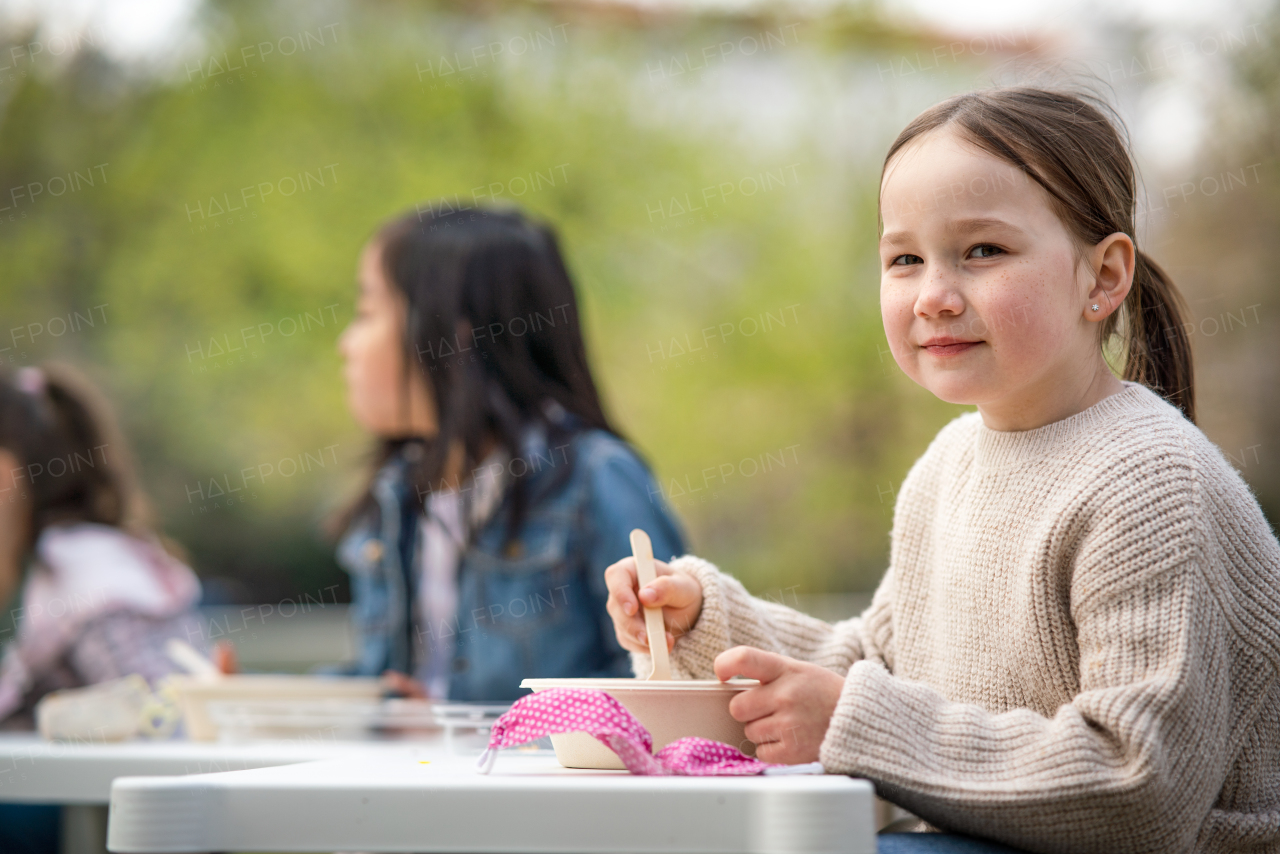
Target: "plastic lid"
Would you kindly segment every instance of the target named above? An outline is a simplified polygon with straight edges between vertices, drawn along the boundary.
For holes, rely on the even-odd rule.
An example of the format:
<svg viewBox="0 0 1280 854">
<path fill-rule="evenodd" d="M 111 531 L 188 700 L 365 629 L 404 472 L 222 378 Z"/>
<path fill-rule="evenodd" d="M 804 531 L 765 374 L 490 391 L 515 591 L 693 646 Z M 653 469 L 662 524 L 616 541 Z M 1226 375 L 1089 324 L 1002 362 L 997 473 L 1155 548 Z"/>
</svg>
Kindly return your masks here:
<svg viewBox="0 0 1280 854">
<path fill-rule="evenodd" d="M 739 678 L 735 677 L 727 682 L 716 680 L 648 680 L 621 678 L 527 678 L 522 681 L 520 687 L 538 690 L 557 687 L 604 690 L 673 691 L 738 691 L 760 686 L 759 680 Z"/>
</svg>

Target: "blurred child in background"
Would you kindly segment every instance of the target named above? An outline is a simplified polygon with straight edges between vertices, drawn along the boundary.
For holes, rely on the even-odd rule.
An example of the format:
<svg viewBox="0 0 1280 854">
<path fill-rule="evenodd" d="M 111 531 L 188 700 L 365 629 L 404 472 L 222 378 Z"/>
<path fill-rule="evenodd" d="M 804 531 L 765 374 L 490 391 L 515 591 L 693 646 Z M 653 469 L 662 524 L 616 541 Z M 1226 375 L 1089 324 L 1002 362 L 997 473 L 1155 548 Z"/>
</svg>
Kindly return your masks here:
<svg viewBox="0 0 1280 854">
<path fill-rule="evenodd" d="M 88 685 L 136 673 L 153 682 L 177 669 L 164 651 L 167 639 L 193 640 L 200 637 L 193 611 L 200 597 L 200 585 L 190 568 L 167 552 L 147 523 L 146 502 L 136 487 L 128 452 L 101 397 L 67 367 L 47 366 L 0 372 L 0 603 L 14 602 L 11 612 L 16 630 L 0 663 L 0 728 L 29 728 L 34 704 L 51 690 Z"/>
<path fill-rule="evenodd" d="M 359 261 L 357 315 L 340 339 L 351 412 L 378 441 L 373 475 L 363 496 L 343 517 L 339 560 L 352 576 L 353 610 L 359 643 L 356 673 L 387 676 L 406 693 L 466 701 L 503 701 L 518 698 L 523 677 L 630 676 L 630 665 L 605 612 L 604 568 L 630 552 L 628 533 L 638 527 L 647 530 L 659 557 L 684 553 L 682 536 L 646 466 L 607 420 L 587 361 L 576 296 L 552 229 L 511 210 L 484 208 L 443 213 L 430 206 L 394 219 L 369 241 Z"/>
</svg>

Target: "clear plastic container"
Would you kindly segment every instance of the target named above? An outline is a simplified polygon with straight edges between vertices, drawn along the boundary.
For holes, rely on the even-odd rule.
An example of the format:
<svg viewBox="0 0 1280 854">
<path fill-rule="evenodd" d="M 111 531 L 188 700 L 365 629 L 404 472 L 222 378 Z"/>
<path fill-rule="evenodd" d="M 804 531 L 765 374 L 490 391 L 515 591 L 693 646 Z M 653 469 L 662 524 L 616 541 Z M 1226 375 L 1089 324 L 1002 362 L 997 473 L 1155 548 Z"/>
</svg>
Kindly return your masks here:
<svg viewBox="0 0 1280 854">
<path fill-rule="evenodd" d="M 402 699 L 382 699 L 374 700 L 322 698 L 314 699 L 210 701 L 207 705 L 209 717 L 223 741 L 299 739 L 306 740 L 373 740 L 418 739 L 442 740 L 446 751 L 456 755 L 477 755 L 486 748 L 493 723 L 510 708 L 509 704 L 434 703 L 424 700 Z"/>
<path fill-rule="evenodd" d="M 446 749 L 451 753 L 459 755 L 479 755 L 487 746 L 493 724 L 510 708 L 510 704 L 491 704 L 449 703 L 433 704 L 432 714 L 443 730 Z"/>
<path fill-rule="evenodd" d="M 438 737 L 442 728 L 432 713 L 432 704 L 423 700 L 383 699 L 298 698 L 285 700 L 214 700 L 207 703 L 208 714 L 222 741 L 236 741 L 270 739 L 357 740 L 421 738 Z"/>
<path fill-rule="evenodd" d="M 210 706 L 217 704 L 226 710 L 228 706 L 256 707 L 269 716 L 289 713 L 297 709 L 304 717 L 310 711 L 313 716 L 323 716 L 329 707 L 340 720 L 319 722 L 321 726 L 338 725 L 341 729 L 350 718 L 337 714 L 347 703 L 366 708 L 380 703 L 384 688 L 378 679 L 370 678 L 328 677 L 275 674 L 238 674 L 212 678 L 180 675 L 167 676 L 166 683 L 176 692 L 188 738 L 198 741 L 212 741 L 220 739 L 220 728 L 210 715 Z M 242 712 L 237 719 L 242 727 L 246 721 Z M 286 722 L 283 727 L 290 730 L 295 724 Z"/>
</svg>

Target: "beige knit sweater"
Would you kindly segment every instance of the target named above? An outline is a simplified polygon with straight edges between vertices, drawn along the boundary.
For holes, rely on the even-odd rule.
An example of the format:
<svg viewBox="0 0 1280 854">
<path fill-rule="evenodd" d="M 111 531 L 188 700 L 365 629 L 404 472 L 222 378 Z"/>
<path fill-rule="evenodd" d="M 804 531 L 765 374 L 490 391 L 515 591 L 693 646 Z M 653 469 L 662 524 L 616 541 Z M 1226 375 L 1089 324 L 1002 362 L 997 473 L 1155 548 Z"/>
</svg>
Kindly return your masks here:
<svg viewBox="0 0 1280 854">
<path fill-rule="evenodd" d="M 712 678 L 716 654 L 740 643 L 818 663 L 846 676 L 845 687 L 820 751 L 827 771 L 871 778 L 879 793 L 939 828 L 984 836 L 1035 852 L 1280 852 L 1280 547 L 1249 489 L 1216 447 L 1175 409 L 1141 385 L 1126 383 L 1123 391 L 1070 418 L 1028 432 L 992 432 L 975 412 L 962 415 L 942 430 L 906 477 L 895 510 L 889 568 L 865 614 L 834 625 L 750 596 L 740 583 L 696 557 L 680 557 L 672 566 L 699 579 L 705 592 L 701 617 L 674 648 L 673 667 L 682 678 Z M 636 672 L 648 673 L 648 657 L 636 655 Z"/>
</svg>

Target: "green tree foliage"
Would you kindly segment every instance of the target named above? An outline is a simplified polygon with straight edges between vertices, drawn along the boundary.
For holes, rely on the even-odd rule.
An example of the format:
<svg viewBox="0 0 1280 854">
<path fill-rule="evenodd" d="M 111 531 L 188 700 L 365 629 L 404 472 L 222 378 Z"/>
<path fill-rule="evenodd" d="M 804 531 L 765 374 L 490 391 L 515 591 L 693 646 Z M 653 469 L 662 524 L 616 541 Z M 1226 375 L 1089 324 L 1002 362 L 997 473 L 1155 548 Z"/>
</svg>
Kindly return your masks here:
<svg viewBox="0 0 1280 854">
<path fill-rule="evenodd" d="M 267 601 L 344 583 L 318 525 L 359 484 L 367 442 L 346 412 L 335 338 L 351 315 L 357 252 L 380 221 L 426 201 L 517 203 L 559 227 L 580 289 L 593 363 L 616 421 L 648 458 L 699 551 L 737 573 L 757 590 L 867 590 L 884 570 L 896 487 L 937 429 L 959 411 L 912 385 L 891 361 L 878 317 L 875 200 L 881 154 L 904 120 L 933 99 L 973 84 L 967 56 L 925 76 L 906 58 L 921 39 L 886 26 L 870 13 L 799 22 L 765 16 L 665 20 L 514 4 L 475 12 L 462 5 L 216 3 L 202 14 L 206 46 L 163 74 L 114 63 L 90 43 L 67 61 L 21 56 L 33 34 L 8 34 L 17 59 L 0 79 L 0 313 L 0 357 L 17 366 L 56 356 L 82 365 L 117 401 L 165 530 L 189 548 L 197 569 L 237 599 Z M 827 82 L 863 77 L 881 84 L 869 106 L 851 107 Z M 817 108 L 766 95 L 769 86 L 798 80 L 816 94 Z"/>
</svg>

